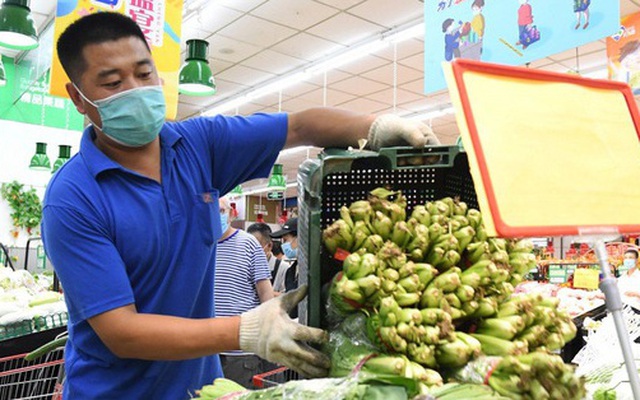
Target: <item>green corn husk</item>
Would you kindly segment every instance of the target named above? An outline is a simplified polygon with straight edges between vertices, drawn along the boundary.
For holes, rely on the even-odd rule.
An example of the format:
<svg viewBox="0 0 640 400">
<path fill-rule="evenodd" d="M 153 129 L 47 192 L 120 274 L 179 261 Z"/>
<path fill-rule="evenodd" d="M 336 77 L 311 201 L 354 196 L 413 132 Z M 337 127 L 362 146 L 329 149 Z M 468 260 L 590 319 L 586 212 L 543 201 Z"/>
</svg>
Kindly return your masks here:
<svg viewBox="0 0 640 400">
<path fill-rule="evenodd" d="M 481 277 L 478 273 L 474 272 L 469 272 L 471 273 L 462 273 L 461 276 L 461 283 L 466 286 L 468 286 L 475 289 L 480 287 L 481 283 Z"/>
<path fill-rule="evenodd" d="M 351 228 L 355 227 L 354 226 L 354 222 L 351 217 L 350 212 L 348 207 L 344 206 L 343 205 L 340 209 L 339 214 L 340 212 L 340 218 L 346 222 L 349 226 Z"/>
<path fill-rule="evenodd" d="M 406 256 L 400 248 L 393 242 L 387 241 L 380 250 L 377 254 L 378 259 L 382 264 L 392 268 L 398 270 L 408 262 Z"/>
<path fill-rule="evenodd" d="M 346 276 L 350 279 L 355 279 L 352 277 L 357 274 L 360 268 L 360 265 L 362 261 L 362 256 L 358 253 L 352 253 L 347 256 L 343 262 L 343 270 Z"/>
<path fill-rule="evenodd" d="M 473 227 L 473 228 L 477 230 L 482 224 L 482 217 L 480 211 L 476 209 L 471 208 L 467 210 L 466 216 L 469 221 L 469 225 Z"/>
<path fill-rule="evenodd" d="M 414 274 L 416 270 L 416 265 L 413 261 L 409 261 L 402 265 L 398 271 L 400 279 L 401 279 L 405 278 Z"/>
<path fill-rule="evenodd" d="M 425 257 L 425 254 L 421 249 L 417 248 L 410 251 L 409 255 L 409 259 L 416 262 L 420 262 L 424 261 Z"/>
<path fill-rule="evenodd" d="M 380 235 L 374 234 L 367 237 L 364 242 L 362 246 L 368 253 L 377 254 L 381 250 L 384 245 L 384 239 Z"/>
<path fill-rule="evenodd" d="M 457 221 L 460 225 L 460 226 L 464 228 L 465 227 L 470 226 L 470 223 L 467 217 L 463 215 L 455 215 L 451 217 L 451 220 Z M 474 230 L 474 235 L 475 233 L 475 228 Z"/>
<path fill-rule="evenodd" d="M 412 215 L 411 213 L 411 218 L 415 218 L 420 224 L 427 226 L 429 226 L 431 221 L 430 220 L 430 215 L 425 206 L 423 205 L 417 205 L 413 210 Z"/>
<path fill-rule="evenodd" d="M 383 279 L 386 279 L 390 281 L 396 282 L 400 279 L 400 275 L 398 271 L 391 268 L 386 268 L 382 270 L 381 270 L 380 274 Z"/>
<path fill-rule="evenodd" d="M 495 336 L 473 333 L 472 336 L 481 343 L 483 353 L 492 356 L 501 356 L 525 354 L 528 350 L 526 342 L 517 340 L 518 341 L 512 341 L 495 337 Z"/>
<path fill-rule="evenodd" d="M 412 239 L 412 234 L 409 229 L 407 223 L 403 220 L 401 221 L 397 221 L 394 226 L 390 237 L 391 241 L 403 249 L 406 248 L 409 243 Z"/>
<path fill-rule="evenodd" d="M 487 242 L 483 241 L 481 242 L 473 242 L 468 244 L 465 249 L 465 257 L 472 265 L 482 260 L 486 260 L 490 259 L 489 246 Z"/>
<path fill-rule="evenodd" d="M 485 297 L 478 300 L 479 306 L 475 313 L 474 312 L 474 317 L 490 317 L 496 314 L 498 305 L 496 299 L 489 297 Z"/>
<path fill-rule="evenodd" d="M 389 280 L 385 279 L 381 279 L 381 290 L 386 294 L 391 294 L 396 291 L 397 287 L 397 286 L 396 282 Z"/>
<path fill-rule="evenodd" d="M 401 206 L 402 205 L 396 203 L 392 203 L 390 206 L 390 213 L 389 217 L 391 218 L 392 224 L 394 224 L 400 221 L 404 222 L 406 219 L 406 211 L 405 207 Z"/>
<path fill-rule="evenodd" d="M 373 295 L 378 293 L 381 287 L 381 279 L 375 275 L 368 275 L 368 276 L 356 279 L 355 281 L 358 285 L 361 291 L 367 298 Z"/>
<path fill-rule="evenodd" d="M 470 350 L 470 358 L 478 357 L 481 353 L 482 349 L 482 345 L 480 341 L 471 335 L 467 334 L 468 333 L 460 332 L 456 331 L 455 334 L 457 339 L 461 340 L 467 345 Z"/>
<path fill-rule="evenodd" d="M 439 366 L 450 368 L 458 368 L 463 366 L 468 362 L 472 352 L 468 345 L 461 340 L 457 339 L 454 341 L 442 344 L 436 347 L 436 359 Z"/>
<path fill-rule="evenodd" d="M 425 287 L 434 279 L 438 272 L 434 267 L 429 264 L 425 263 L 415 263 L 415 272 L 418 276 L 421 284 Z"/>
<path fill-rule="evenodd" d="M 437 288 L 441 290 L 446 293 L 453 292 L 462 284 L 460 276 L 460 268 L 455 267 L 442 274 L 435 277 L 430 284 L 428 288 Z"/>
<path fill-rule="evenodd" d="M 406 368 L 408 367 L 408 361 L 404 357 L 396 356 L 378 356 L 368 359 L 363 366 L 361 370 L 382 375 L 386 374 L 404 376 Z"/>
<path fill-rule="evenodd" d="M 467 316 L 471 316 L 475 314 L 479 307 L 479 305 L 478 301 L 474 300 L 469 300 L 471 301 L 464 302 L 462 305 L 462 310 Z"/>
<path fill-rule="evenodd" d="M 459 309 L 463 308 L 462 307 L 462 301 L 457 297 L 455 293 L 448 293 L 444 294 L 444 296 L 445 300 L 446 299 L 450 306 Z"/>
<path fill-rule="evenodd" d="M 435 356 L 435 351 L 433 347 L 423 344 L 409 343 L 407 347 L 407 353 L 409 357 L 412 361 L 416 362 L 423 366 L 431 368 L 436 368 L 437 364 Z"/>
<path fill-rule="evenodd" d="M 518 332 L 517 328 L 513 326 L 510 322 L 503 319 L 494 318 L 490 318 L 481 321 L 477 331 L 480 334 L 484 334 L 508 340 L 510 340 L 514 338 Z"/>
<path fill-rule="evenodd" d="M 422 324 L 422 315 L 419 309 L 413 308 L 400 308 L 396 313 L 398 318 L 398 322 L 418 324 Z"/>
<path fill-rule="evenodd" d="M 479 227 L 474 227 L 476 230 L 475 240 L 473 241 L 486 241 L 488 238 L 488 236 L 483 226 L 481 225 L 477 226 Z"/>
<path fill-rule="evenodd" d="M 397 301 L 400 306 L 405 307 L 416 305 L 420 302 L 421 297 L 420 293 L 397 293 L 393 295 L 396 301 Z"/>
<path fill-rule="evenodd" d="M 421 308 L 420 311 L 422 319 L 422 324 L 430 326 L 435 326 L 439 322 L 443 320 L 443 316 L 441 314 L 445 313 L 444 311 L 438 308 Z"/>
<path fill-rule="evenodd" d="M 452 234 L 458 239 L 458 249 L 466 249 L 468 245 L 472 242 L 475 234 L 475 230 L 470 226 L 465 226 L 467 227 L 463 227 Z M 508 255 L 507 260 L 508 262 Z"/>
<path fill-rule="evenodd" d="M 458 299 L 462 302 L 468 302 L 474 299 L 475 294 L 475 290 L 472 286 L 466 285 L 463 284 L 456 289 L 455 293 Z"/>
<path fill-rule="evenodd" d="M 366 240 L 369 236 L 364 231 L 360 230 L 353 232 L 354 242 L 354 243 L 352 247 L 352 251 L 356 251 L 362 249 Z"/>
<path fill-rule="evenodd" d="M 446 252 L 445 248 L 439 247 L 433 247 L 429 252 L 426 258 L 426 261 L 430 264 L 437 268 L 439 266 L 438 265 L 442 264 L 444 256 Z"/>
<path fill-rule="evenodd" d="M 436 266 L 441 271 L 446 271 L 455 266 L 460 262 L 461 257 L 459 253 L 455 250 L 448 250 L 443 257 L 441 263 Z"/>
<path fill-rule="evenodd" d="M 431 241 L 431 242 L 435 242 L 438 238 L 446 233 L 446 228 L 445 230 L 444 226 L 439 223 L 435 222 L 432 221 L 432 222 L 428 229 L 429 229 L 429 237 Z"/>
<path fill-rule="evenodd" d="M 453 307 L 452 306 L 449 310 L 449 314 L 450 313 L 453 320 L 458 320 L 467 316 L 465 312 L 461 309 Z"/>
<path fill-rule="evenodd" d="M 443 298 L 443 292 L 439 289 L 435 287 L 428 287 L 422 294 L 420 300 L 420 308 L 439 308 L 440 302 Z"/>
<path fill-rule="evenodd" d="M 534 248 L 533 242 L 528 239 L 522 239 L 520 240 L 512 240 L 507 242 L 507 251 L 510 253 L 532 253 Z"/>
<path fill-rule="evenodd" d="M 450 207 L 446 203 L 441 200 L 438 200 L 433 202 L 429 202 L 424 205 L 432 217 L 436 215 L 449 216 L 451 213 Z"/>
<path fill-rule="evenodd" d="M 420 280 L 417 274 L 412 274 L 404 278 L 402 278 L 396 283 L 400 286 L 405 289 L 407 293 L 418 293 L 420 285 Z"/>
<path fill-rule="evenodd" d="M 390 238 L 393 226 L 392 220 L 386 215 L 379 211 L 376 211 L 373 219 L 371 223 L 372 229 L 373 232 L 381 236 L 385 241 Z"/>
</svg>

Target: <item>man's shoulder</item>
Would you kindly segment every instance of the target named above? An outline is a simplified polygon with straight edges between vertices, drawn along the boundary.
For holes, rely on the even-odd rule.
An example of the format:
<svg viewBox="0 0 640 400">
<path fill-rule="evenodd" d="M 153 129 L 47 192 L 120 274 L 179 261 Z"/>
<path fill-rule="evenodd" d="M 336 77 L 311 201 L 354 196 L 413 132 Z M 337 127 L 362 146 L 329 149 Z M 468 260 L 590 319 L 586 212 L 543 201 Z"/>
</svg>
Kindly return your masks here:
<svg viewBox="0 0 640 400">
<path fill-rule="evenodd" d="M 77 153 L 57 171 L 47 185 L 44 201 L 44 205 L 53 205 L 64 206 L 64 203 L 75 198 L 84 198 L 91 196 L 91 192 L 94 186 L 95 179 L 87 169 L 81 156 Z"/>
</svg>

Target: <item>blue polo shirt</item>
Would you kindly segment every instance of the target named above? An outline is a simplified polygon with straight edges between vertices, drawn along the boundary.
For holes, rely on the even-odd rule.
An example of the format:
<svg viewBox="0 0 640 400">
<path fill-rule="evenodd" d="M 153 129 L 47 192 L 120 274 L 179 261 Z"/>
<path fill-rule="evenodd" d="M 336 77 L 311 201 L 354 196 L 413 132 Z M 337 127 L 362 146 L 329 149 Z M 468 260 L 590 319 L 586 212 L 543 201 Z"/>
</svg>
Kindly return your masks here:
<svg viewBox="0 0 640 400">
<path fill-rule="evenodd" d="M 125 168 L 108 158 L 93 143 L 94 132 L 91 126 L 85 130 L 78 153 L 55 174 L 48 186 L 44 199 L 42 233 L 45 249 L 62 283 L 69 312 L 69 341 L 65 350 L 67 379 L 64 391 L 64 399 L 188 399 L 193 392 L 222 374 L 218 356 L 179 361 L 146 361 L 134 359 L 121 359 L 108 350 L 89 325 L 86 319 L 119 307 L 135 303 L 138 312 L 193 318 L 213 317 L 215 244 L 221 235 L 218 198 L 244 181 L 267 176 L 286 140 L 287 114 L 257 114 L 250 117 L 227 117 L 197 118 L 177 123 L 166 123 L 160 132 L 162 184 Z"/>
</svg>

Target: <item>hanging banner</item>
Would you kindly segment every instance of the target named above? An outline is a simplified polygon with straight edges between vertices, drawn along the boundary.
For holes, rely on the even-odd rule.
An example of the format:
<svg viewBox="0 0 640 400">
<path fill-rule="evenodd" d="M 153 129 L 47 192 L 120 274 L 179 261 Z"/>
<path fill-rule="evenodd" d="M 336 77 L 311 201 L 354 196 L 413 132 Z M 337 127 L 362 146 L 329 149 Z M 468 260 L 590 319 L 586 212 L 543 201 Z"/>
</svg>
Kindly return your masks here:
<svg viewBox="0 0 640 400">
<path fill-rule="evenodd" d="M 640 12 L 629 15 L 622 19 L 618 32 L 607 38 L 607 55 L 608 61 L 609 79 L 628 83 L 631 87 L 634 95 L 640 95 Z"/>
<path fill-rule="evenodd" d="M 180 41 L 182 17 L 183 0 L 58 0 L 54 34 L 55 44 L 63 31 L 72 23 L 83 16 L 94 13 L 107 11 L 118 12 L 131 17 L 141 28 L 152 50 L 152 54 L 160 77 L 163 81 L 164 94 L 166 101 L 166 115 L 168 119 L 174 120 L 177 114 L 178 94 L 178 79 L 180 64 Z M 69 97 L 64 86 L 69 80 L 61 65 L 54 45 L 50 93 L 54 95 Z"/>
<path fill-rule="evenodd" d="M 0 120 L 7 120 L 56 128 L 79 131 L 83 130 L 84 117 L 76 111 L 74 104 L 67 98 L 50 95 L 48 91 L 50 73 L 46 73 L 36 81 L 32 81 L 31 65 L 24 62 L 15 66 L 13 59 L 4 56 L 3 60 L 8 82 L 5 86 L 0 86 Z"/>
<path fill-rule="evenodd" d="M 425 0 L 425 29 L 425 93 L 443 90 L 446 86 L 441 63 L 463 58 L 512 65 L 522 65 L 611 35 L 619 29 L 620 6 L 618 1 L 589 0 L 557 1 L 535 0 Z"/>
</svg>

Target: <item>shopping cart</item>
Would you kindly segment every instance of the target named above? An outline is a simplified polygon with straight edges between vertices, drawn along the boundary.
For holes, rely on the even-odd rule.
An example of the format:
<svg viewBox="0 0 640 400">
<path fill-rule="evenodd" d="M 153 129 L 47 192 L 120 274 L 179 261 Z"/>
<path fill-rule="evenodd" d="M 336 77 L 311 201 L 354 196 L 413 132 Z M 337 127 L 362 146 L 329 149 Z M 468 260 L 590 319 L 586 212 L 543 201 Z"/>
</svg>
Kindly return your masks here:
<svg viewBox="0 0 640 400">
<path fill-rule="evenodd" d="M 258 389 L 273 387 L 285 383 L 289 381 L 301 379 L 297 372 L 291 370 L 286 367 L 281 367 L 261 374 L 253 375 L 253 384 L 257 390 Z"/>
<path fill-rule="evenodd" d="M 21 354 L 0 358 L 0 399 L 7 400 L 61 400 L 64 377 L 64 347 L 58 347 L 37 358 L 27 357 L 33 353 Z"/>
</svg>

